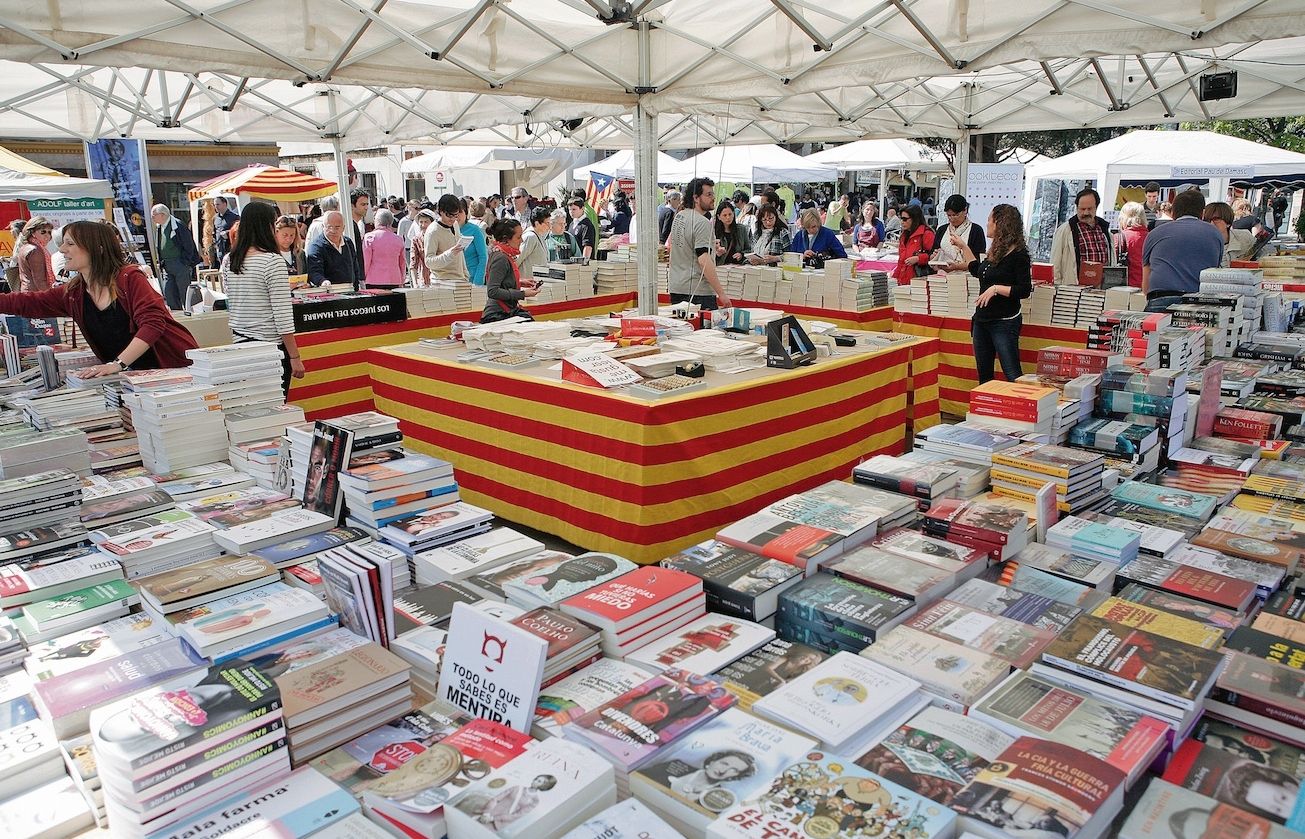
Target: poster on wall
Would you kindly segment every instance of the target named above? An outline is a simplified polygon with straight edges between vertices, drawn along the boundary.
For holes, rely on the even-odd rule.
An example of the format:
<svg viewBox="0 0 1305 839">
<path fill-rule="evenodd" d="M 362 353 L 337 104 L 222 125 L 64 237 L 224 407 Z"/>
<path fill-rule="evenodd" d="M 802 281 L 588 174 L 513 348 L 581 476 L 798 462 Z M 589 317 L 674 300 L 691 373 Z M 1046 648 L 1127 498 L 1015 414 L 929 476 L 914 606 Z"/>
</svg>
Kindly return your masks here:
<svg viewBox="0 0 1305 839">
<path fill-rule="evenodd" d="M 89 177 L 110 181 L 114 193 L 115 209 L 121 208 L 137 248 L 142 250 L 148 247 L 149 191 L 149 174 L 144 141 L 130 138 L 107 138 L 84 144 Z"/>
<path fill-rule="evenodd" d="M 27 202 L 29 212 L 34 216 L 38 215 L 47 218 L 57 229 L 75 221 L 96 221 L 103 220 L 105 216 L 105 203 L 104 199 L 75 198 L 73 199 L 60 199 L 32 200 Z"/>
<path fill-rule="evenodd" d="M 1078 191 L 1091 183 L 1084 180 L 1041 179 L 1037 183 L 1034 202 L 1029 225 L 1028 246 L 1034 262 L 1050 262 L 1051 248 L 1055 230 L 1075 213 L 1074 198 Z"/>
<path fill-rule="evenodd" d="M 984 228 L 992 209 L 1000 203 L 1022 208 L 1024 193 L 1024 165 L 1019 163 L 968 163 L 967 185 L 963 192 L 970 204 L 969 219 Z"/>
</svg>

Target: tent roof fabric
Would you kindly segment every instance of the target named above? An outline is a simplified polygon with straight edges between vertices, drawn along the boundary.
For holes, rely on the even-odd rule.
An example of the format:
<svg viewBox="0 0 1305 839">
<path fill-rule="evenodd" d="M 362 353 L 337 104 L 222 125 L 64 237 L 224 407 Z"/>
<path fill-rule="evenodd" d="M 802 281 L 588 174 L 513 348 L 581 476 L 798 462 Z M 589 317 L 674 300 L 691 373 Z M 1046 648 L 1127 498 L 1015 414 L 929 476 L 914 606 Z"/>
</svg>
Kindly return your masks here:
<svg viewBox="0 0 1305 839">
<path fill-rule="evenodd" d="M 589 179 L 591 172 L 617 178 L 634 178 L 636 174 L 636 163 L 634 151 L 626 149 L 618 151 L 604 159 L 573 169 L 571 174 L 574 179 L 583 181 Z M 657 169 L 663 171 L 678 165 L 680 161 L 660 151 L 657 154 Z"/>
<path fill-rule="evenodd" d="M 15 3 L 0 13 L 0 44 L 8 61 L 0 74 L 0 133 L 24 136 L 66 135 L 225 140 L 349 138 L 355 147 L 410 139 L 524 145 L 566 142 L 598 148 L 631 145 L 630 112 L 636 100 L 657 116 L 659 146 L 689 148 L 714 144 L 851 140 L 874 136 L 957 136 L 964 131 L 1007 131 L 1301 113 L 1302 82 L 1296 71 L 1305 29 L 1305 0 L 1222 0 L 1151 4 L 1143 10 L 1117 0 L 1034 0 L 1026 4 L 981 0 L 854 0 L 818 6 L 808 0 L 413 0 L 321 0 L 288 6 L 277 0 L 103 0 L 97 3 Z M 1216 104 L 1196 101 L 1196 77 L 1211 68 L 1239 70 L 1239 97 Z"/>
<path fill-rule="evenodd" d="M 248 197 L 287 202 L 307 201 L 338 193 L 341 189 L 337 183 L 310 175 L 261 164 L 254 164 L 248 167 L 215 177 L 195 185 L 188 192 L 188 197 L 193 201 L 220 195 L 244 195 Z"/>
<path fill-rule="evenodd" d="M 1232 165 L 1250 167 L 1253 179 L 1305 176 L 1305 155 L 1209 131 L 1158 131 L 1138 130 L 1061 157 L 1030 164 L 1025 169 L 1027 179 L 1085 177 L 1096 178 L 1108 170 L 1122 176 L 1167 172 L 1173 167 L 1227 166 Z"/>
<path fill-rule="evenodd" d="M 94 198 L 105 199 L 113 197 L 112 188 L 108 181 L 95 179 L 73 178 L 40 165 L 7 149 L 0 147 L 0 200 L 47 200 L 71 198 Z"/>
<path fill-rule="evenodd" d="M 805 157 L 810 162 L 831 166 L 841 171 L 851 171 L 907 168 L 918 171 L 947 171 L 951 168 L 942 155 L 919 143 L 902 139 L 879 139 L 857 141 L 827 149 Z"/>
<path fill-rule="evenodd" d="M 432 172 L 439 169 L 477 168 L 511 170 L 516 168 L 536 166 L 552 166 L 558 163 L 570 164 L 576 156 L 572 151 L 555 149 L 504 147 L 472 147 L 449 147 L 425 153 L 405 160 L 401 165 L 401 172 L 406 173 Z"/>
<path fill-rule="evenodd" d="M 818 182 L 837 180 L 837 169 L 811 162 L 807 159 L 774 145 L 748 145 L 744 146 L 715 146 L 695 156 L 658 171 L 658 181 L 662 183 L 683 183 L 697 177 L 709 177 L 718 182 L 747 183 L 778 182 Z"/>
</svg>

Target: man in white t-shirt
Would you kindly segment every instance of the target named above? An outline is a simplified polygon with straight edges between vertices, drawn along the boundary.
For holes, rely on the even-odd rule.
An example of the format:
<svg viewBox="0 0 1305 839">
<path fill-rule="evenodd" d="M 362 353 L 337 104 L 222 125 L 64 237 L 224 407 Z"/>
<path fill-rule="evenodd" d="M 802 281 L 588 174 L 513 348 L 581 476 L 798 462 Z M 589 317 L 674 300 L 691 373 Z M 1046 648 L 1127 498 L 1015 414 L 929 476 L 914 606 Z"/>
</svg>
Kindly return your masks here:
<svg viewBox="0 0 1305 839">
<path fill-rule="evenodd" d="M 712 223 L 705 215 L 714 208 L 714 181 L 706 178 L 695 178 L 685 187 L 684 206 L 674 217 L 670 235 L 669 290 L 672 304 L 690 301 L 706 311 L 733 306 L 717 276 L 715 260 L 717 244 Z"/>
</svg>

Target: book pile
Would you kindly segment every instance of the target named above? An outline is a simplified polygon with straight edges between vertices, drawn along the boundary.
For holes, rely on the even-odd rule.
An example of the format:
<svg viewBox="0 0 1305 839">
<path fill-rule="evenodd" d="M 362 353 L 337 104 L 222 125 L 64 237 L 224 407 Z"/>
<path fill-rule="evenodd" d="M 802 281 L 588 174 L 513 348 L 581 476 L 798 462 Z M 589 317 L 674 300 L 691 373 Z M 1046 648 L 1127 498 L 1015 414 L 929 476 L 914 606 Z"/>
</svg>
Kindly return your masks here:
<svg viewBox="0 0 1305 839">
<path fill-rule="evenodd" d="M 13 402 L 15 408 L 21 408 L 28 421 L 36 430 L 77 429 L 86 433 L 88 440 L 96 442 L 122 435 L 122 420 L 117 410 L 109 410 L 101 390 L 58 390 L 30 396 Z"/>
<path fill-rule="evenodd" d="M 1260 286 L 1264 278 L 1264 272 L 1258 269 L 1238 268 L 1206 268 L 1200 272 L 1200 294 L 1233 294 L 1248 297 L 1254 297 L 1261 291 Z"/>
<path fill-rule="evenodd" d="M 960 477 L 957 471 L 944 465 L 925 465 L 889 455 L 878 455 L 857 465 L 853 470 L 854 482 L 901 494 L 916 499 L 921 509 L 927 509 L 934 500 L 956 496 Z"/>
<path fill-rule="evenodd" d="M 14 478 L 63 468 L 85 478 L 92 474 L 87 435 L 79 429 L 68 429 L 40 432 L 28 426 L 14 425 L 0 432 L 0 479 Z"/>
<path fill-rule="evenodd" d="M 839 284 L 839 310 L 861 312 L 893 304 L 889 289 L 895 287 L 895 283 L 890 287 L 888 274 L 883 270 L 858 271 L 855 279 L 845 279 Z"/>
<path fill-rule="evenodd" d="M 588 266 L 587 270 L 593 273 L 595 294 L 599 296 L 606 296 L 636 290 L 638 286 L 638 267 L 636 262 L 629 262 L 625 263 L 606 261 L 601 261 Z M 568 266 L 568 271 L 573 270 L 572 266 Z M 579 266 L 583 269 L 587 266 Z"/>
<path fill-rule="evenodd" d="M 711 611 L 741 617 L 751 621 L 772 625 L 781 593 L 801 581 L 803 572 L 790 564 L 737 548 L 715 540 L 709 540 L 661 561 L 662 566 L 690 573 L 703 581 L 707 607 Z"/>
<path fill-rule="evenodd" d="M 618 558 L 603 554 L 583 554 L 579 557 L 562 560 L 540 570 L 540 575 L 506 583 L 509 601 L 519 605 L 528 598 L 553 597 L 546 578 L 554 578 L 553 590 L 574 591 L 558 601 L 561 611 L 600 630 L 602 653 L 614 658 L 623 658 L 691 624 L 706 614 L 706 598 L 702 579 L 686 572 L 653 566 L 637 568 L 625 561 L 619 565 L 611 561 Z"/>
<path fill-rule="evenodd" d="M 548 650 L 541 685 L 547 687 L 595 663 L 602 658 L 600 631 L 580 620 L 553 608 L 542 607 L 517 616 L 509 622 L 548 642 Z"/>
<path fill-rule="evenodd" d="M 407 514 L 393 522 L 385 525 L 379 531 L 380 538 L 395 547 L 411 559 L 417 554 L 488 531 L 493 514 L 488 511 L 460 501 L 453 501 L 415 515 Z M 366 525 L 351 517 L 350 524 L 365 532 L 370 532 Z"/>
<path fill-rule="evenodd" d="M 708 613 L 679 628 L 671 631 L 625 656 L 625 662 L 637 665 L 654 674 L 672 668 L 703 674 L 715 672 L 765 644 L 775 637 L 774 630 L 743 619 Z"/>
<path fill-rule="evenodd" d="M 1036 374 L 1066 379 L 1072 379 L 1085 374 L 1096 374 L 1123 363 L 1123 356 L 1119 353 L 1110 351 L 1056 345 L 1038 349 Z"/>
<path fill-rule="evenodd" d="M 1062 519 L 1047 530 L 1046 544 L 1075 556 L 1122 565 L 1137 559 L 1141 540 L 1141 534 L 1071 515 Z"/>
<path fill-rule="evenodd" d="M 1054 388 L 1023 383 L 993 380 L 976 387 L 970 391 L 967 420 L 977 420 L 1000 431 L 1023 436 L 1027 439 L 1029 434 L 1048 438 L 1040 442 L 1048 442 L 1060 395 Z"/>
<path fill-rule="evenodd" d="M 276 344 L 257 340 L 227 345 L 186 350 L 186 355 L 192 362 L 188 369 L 196 385 L 218 392 L 223 411 L 238 411 L 263 406 L 276 406 L 284 404 L 284 394 L 281 389 L 282 371 L 282 349 Z"/>
<path fill-rule="evenodd" d="M 309 593 L 280 582 L 274 582 L 179 611 L 168 616 L 174 632 L 204 657 L 217 662 L 232 659 L 251 649 L 268 647 L 327 630 L 335 626 L 335 619 L 321 600 Z"/>
<path fill-rule="evenodd" d="M 1038 491 L 1048 483 L 1054 483 L 1057 508 L 1064 513 L 1074 513 L 1094 506 L 1106 496 L 1107 492 L 1103 485 L 1104 458 L 1097 454 L 1059 446 L 1025 443 L 994 453 L 991 480 L 994 494 L 1036 504 Z"/>
<path fill-rule="evenodd" d="M 63 523 L 77 524 L 83 501 L 83 490 L 77 475 L 63 468 L 56 468 L 49 471 L 30 473 L 24 476 L 0 480 L 0 535 L 10 536 L 11 542 L 0 547 L 0 562 L 14 560 L 41 550 L 36 544 L 24 544 L 21 537 L 15 539 L 9 535 Z"/>
<path fill-rule="evenodd" d="M 899 456 L 904 461 L 924 466 L 943 466 L 956 472 L 958 477 L 956 496 L 962 498 L 970 498 L 988 490 L 990 469 L 985 466 L 947 454 L 918 448 Z"/>
<path fill-rule="evenodd" d="M 1162 369 L 1191 370 L 1203 364 L 1211 354 L 1207 344 L 1207 334 L 1199 327 L 1194 326 L 1186 328 L 1171 328 L 1159 331 L 1159 342 L 1160 364 Z"/>
<path fill-rule="evenodd" d="M 719 531 L 716 537 L 721 542 L 789 563 L 809 574 L 820 564 L 874 537 L 879 529 L 888 529 L 912 523 L 916 515 L 916 501 L 898 494 L 840 481 L 832 481 L 808 491 L 789 496 Z"/>
<path fill-rule="evenodd" d="M 236 793 L 267 788 L 291 772 L 279 689 L 261 670 L 243 661 L 232 661 L 162 685 L 90 713 L 90 728 L 109 821 L 116 835 L 149 835 L 175 827 Z"/>
<path fill-rule="evenodd" d="M 855 581 L 849 577 L 821 572 L 815 574 L 781 595 L 775 627 L 783 639 L 804 644 L 831 654 L 843 651 L 857 653 L 916 612 L 916 603 L 911 598 L 883 591 Z"/>
<path fill-rule="evenodd" d="M 86 548 L 78 547 L 53 556 L 48 554 L 37 561 L 3 561 L 8 564 L 0 564 L 0 610 L 9 617 L 17 617 L 23 608 L 100 584 L 124 580 L 121 567 L 116 561 Z"/>
<path fill-rule="evenodd" d="M 287 426 L 305 422 L 302 409 L 292 405 L 276 405 L 224 412 L 228 438 L 228 460 L 235 468 L 252 476 L 260 487 L 274 488 L 280 458 L 280 440 Z"/>
<path fill-rule="evenodd" d="M 406 533 L 414 529 L 413 523 L 458 501 L 460 497 L 452 466 L 445 461 L 403 449 L 391 449 L 373 454 L 355 454 L 348 467 L 339 473 L 339 484 L 343 491 L 349 523 L 371 533 L 377 533 L 392 526 Z"/>
<path fill-rule="evenodd" d="M 1274 363 L 1283 368 L 1299 369 L 1305 365 L 1305 348 L 1296 344 L 1277 341 L 1247 341 L 1237 345 L 1234 357 Z"/>
<path fill-rule="evenodd" d="M 652 677 L 579 717 L 562 729 L 562 737 L 588 748 L 608 761 L 614 767 L 617 790 L 622 797 L 628 797 L 630 789 L 629 777 L 631 773 L 651 763 L 667 746 L 711 721 L 736 703 L 735 697 L 714 679 L 672 668 Z M 645 713 L 653 707 L 674 709 L 675 713 L 660 715 L 651 726 L 643 721 Z"/>
<path fill-rule="evenodd" d="M 1087 348 L 1104 350 L 1124 354 L 1127 364 L 1148 369 L 1157 369 L 1159 365 L 1159 331 L 1171 327 L 1171 317 L 1165 313 L 1153 313 L 1104 310 L 1089 330 Z"/>
<path fill-rule="evenodd" d="M 910 626 L 901 625 L 888 632 L 874 644 L 861 651 L 860 656 L 919 682 L 929 701 L 938 706 L 962 714 L 994 685 L 1010 672 L 1010 665 L 1007 661 L 946 637 L 930 634 Z"/>
<path fill-rule="evenodd" d="M 215 390 L 196 386 L 165 390 L 130 391 L 123 394 L 124 403 L 130 407 L 144 467 L 153 473 L 166 473 L 177 469 L 225 460 L 228 451 L 227 434 L 218 394 Z"/>
<path fill-rule="evenodd" d="M 522 558 L 537 554 L 545 549 L 543 543 L 508 528 L 496 528 L 454 543 L 415 554 L 412 558 L 415 580 L 420 585 L 431 585 L 442 581 L 464 580 L 475 575 L 487 572 Z"/>
<path fill-rule="evenodd" d="M 125 615 L 139 600 L 137 590 L 120 577 L 63 593 L 53 598 L 29 603 L 21 607 L 20 614 L 14 618 L 14 626 L 28 645 L 43 641 Z"/>
<path fill-rule="evenodd" d="M 237 524 L 214 532 L 213 539 L 223 549 L 232 554 L 241 555 L 255 552 L 324 532 L 334 528 L 336 518 L 308 509 L 284 509 L 262 518 Z"/>
<path fill-rule="evenodd" d="M 1225 407 L 1216 414 L 1213 427 L 1214 436 L 1246 440 L 1274 439 L 1281 436 L 1283 424 L 1281 415 L 1239 408 Z"/>
<path fill-rule="evenodd" d="M 996 558 L 1016 556 L 1029 542 L 1029 517 L 1022 509 L 1004 504 L 974 500 L 944 499 L 924 513 L 924 533 L 952 542 L 981 550 Z"/>
<path fill-rule="evenodd" d="M 200 519 L 191 517 L 154 525 L 116 537 L 103 539 L 96 547 L 102 555 L 113 558 L 120 563 L 127 579 L 132 580 L 178 569 L 217 558 L 222 552 L 215 540 L 216 527 Z"/>
<path fill-rule="evenodd" d="M 937 425 L 917 433 L 914 440 L 915 450 L 951 457 L 986 468 L 991 468 L 993 453 L 1020 444 L 1020 440 L 1013 436 L 984 430 L 966 422 L 949 425 Z"/>
<path fill-rule="evenodd" d="M 1126 368 L 1115 368 L 1104 372 L 1095 411 L 1098 418 L 1152 428 L 1156 434 L 1156 443 L 1162 448 L 1152 457 L 1148 456 L 1149 445 L 1134 445 L 1119 439 L 1119 434 L 1110 434 L 1100 442 L 1112 443 L 1114 453 L 1153 469 L 1152 461 L 1171 454 L 1185 444 L 1195 433 L 1196 411 L 1189 411 L 1188 384 L 1190 375 L 1181 370 L 1132 371 Z M 1139 429 L 1136 433 L 1142 439 L 1143 432 Z M 1095 439 L 1085 435 L 1083 439 Z"/>
</svg>

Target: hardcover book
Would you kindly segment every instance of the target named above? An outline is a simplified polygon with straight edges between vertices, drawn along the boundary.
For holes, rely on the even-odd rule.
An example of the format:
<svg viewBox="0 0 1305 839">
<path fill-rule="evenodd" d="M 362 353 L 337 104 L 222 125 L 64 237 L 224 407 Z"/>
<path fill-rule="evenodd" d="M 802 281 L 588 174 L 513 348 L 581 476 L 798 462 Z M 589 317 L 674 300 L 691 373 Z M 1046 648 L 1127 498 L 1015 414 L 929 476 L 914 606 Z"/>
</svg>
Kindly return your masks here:
<svg viewBox="0 0 1305 839">
<path fill-rule="evenodd" d="M 538 570 L 531 576 L 507 582 L 503 587 L 510 600 L 523 606 L 548 605 L 557 603 L 637 568 L 635 564 L 624 558 L 607 553 L 591 552 L 570 558 L 560 559 Z"/>
</svg>

